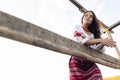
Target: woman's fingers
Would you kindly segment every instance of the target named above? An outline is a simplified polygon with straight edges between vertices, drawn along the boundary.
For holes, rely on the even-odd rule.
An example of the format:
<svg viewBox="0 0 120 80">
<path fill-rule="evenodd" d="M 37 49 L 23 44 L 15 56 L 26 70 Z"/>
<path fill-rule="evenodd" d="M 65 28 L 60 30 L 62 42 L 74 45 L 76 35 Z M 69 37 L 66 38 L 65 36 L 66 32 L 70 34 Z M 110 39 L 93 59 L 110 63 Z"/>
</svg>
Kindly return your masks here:
<svg viewBox="0 0 120 80">
<path fill-rule="evenodd" d="M 116 42 L 111 39 L 106 38 L 105 40 L 104 38 L 103 45 L 104 45 L 108 47 L 115 47 L 116 46 Z"/>
</svg>

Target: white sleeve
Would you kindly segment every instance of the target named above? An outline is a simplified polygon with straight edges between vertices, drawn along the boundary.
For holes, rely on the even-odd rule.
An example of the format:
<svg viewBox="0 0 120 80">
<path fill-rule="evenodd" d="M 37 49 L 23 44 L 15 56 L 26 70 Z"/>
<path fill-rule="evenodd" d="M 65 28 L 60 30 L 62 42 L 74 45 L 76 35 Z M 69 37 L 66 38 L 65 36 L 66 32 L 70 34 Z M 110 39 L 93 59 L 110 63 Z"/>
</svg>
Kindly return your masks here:
<svg viewBox="0 0 120 80">
<path fill-rule="evenodd" d="M 102 44 L 100 42 L 99 44 L 95 44 L 90 46 L 90 48 L 97 50 L 101 52 L 105 52 L 105 47 L 103 45 L 103 48 L 101 48 Z"/>
<path fill-rule="evenodd" d="M 89 40 L 89 39 L 82 30 L 81 27 L 82 26 L 75 26 L 74 33 L 74 37 L 75 41 L 79 42 L 79 43 L 83 44 Z"/>
</svg>

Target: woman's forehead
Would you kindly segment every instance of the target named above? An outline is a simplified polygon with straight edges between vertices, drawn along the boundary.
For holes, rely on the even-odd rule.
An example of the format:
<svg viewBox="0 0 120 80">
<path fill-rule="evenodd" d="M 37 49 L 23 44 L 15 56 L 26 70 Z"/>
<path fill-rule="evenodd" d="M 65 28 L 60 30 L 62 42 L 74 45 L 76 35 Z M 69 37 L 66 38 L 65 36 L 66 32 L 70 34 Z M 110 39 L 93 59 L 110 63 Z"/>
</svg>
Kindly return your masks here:
<svg viewBox="0 0 120 80">
<path fill-rule="evenodd" d="M 90 14 L 88 15 L 93 15 L 93 13 L 92 12 L 88 12 L 84 14 L 86 15 Z"/>
</svg>

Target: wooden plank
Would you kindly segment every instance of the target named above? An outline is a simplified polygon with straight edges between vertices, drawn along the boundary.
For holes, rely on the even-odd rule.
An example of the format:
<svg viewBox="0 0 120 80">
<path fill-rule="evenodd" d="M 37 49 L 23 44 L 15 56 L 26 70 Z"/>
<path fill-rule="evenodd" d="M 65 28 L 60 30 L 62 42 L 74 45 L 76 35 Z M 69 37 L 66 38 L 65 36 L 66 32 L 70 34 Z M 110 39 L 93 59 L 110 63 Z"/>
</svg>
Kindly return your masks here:
<svg viewBox="0 0 120 80">
<path fill-rule="evenodd" d="M 117 59 L 104 53 L 101 53 L 97 51 L 91 49 L 85 46 L 74 41 L 64 37 L 55 33 L 35 25 L 18 18 L 15 17 L 11 15 L 7 14 L 3 12 L 0 12 L 0 36 L 15 40 L 32 45 L 44 48 L 51 50 L 68 55 L 72 55 L 85 58 L 86 59 L 90 60 L 103 65 L 106 66 L 117 69 L 120 69 L 120 60 Z"/>
</svg>

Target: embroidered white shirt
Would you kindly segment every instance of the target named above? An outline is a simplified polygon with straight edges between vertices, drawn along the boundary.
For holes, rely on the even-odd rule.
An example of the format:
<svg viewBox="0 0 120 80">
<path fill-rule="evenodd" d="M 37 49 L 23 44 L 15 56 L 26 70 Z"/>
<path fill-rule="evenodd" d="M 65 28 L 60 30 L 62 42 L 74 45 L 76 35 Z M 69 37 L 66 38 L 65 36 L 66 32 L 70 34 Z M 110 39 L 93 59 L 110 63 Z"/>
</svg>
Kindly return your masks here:
<svg viewBox="0 0 120 80">
<path fill-rule="evenodd" d="M 76 25 L 78 26 L 75 26 L 74 31 L 74 40 L 82 44 L 86 43 L 88 40 L 93 39 L 94 39 L 94 35 L 92 34 L 93 35 L 88 35 L 80 25 Z M 97 50 L 101 52 L 104 52 L 105 51 L 104 46 L 101 50 L 100 47 L 102 44 L 95 44 L 93 45 L 87 46 L 93 49 Z"/>
</svg>

